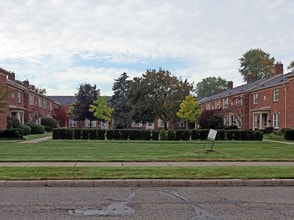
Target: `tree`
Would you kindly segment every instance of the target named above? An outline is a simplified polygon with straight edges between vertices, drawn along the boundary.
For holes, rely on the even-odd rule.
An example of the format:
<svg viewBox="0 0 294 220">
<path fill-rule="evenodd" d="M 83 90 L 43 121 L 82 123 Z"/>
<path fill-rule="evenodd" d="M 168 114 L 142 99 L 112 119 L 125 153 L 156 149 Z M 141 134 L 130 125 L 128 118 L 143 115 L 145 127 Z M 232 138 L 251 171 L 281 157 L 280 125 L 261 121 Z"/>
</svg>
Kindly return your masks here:
<svg viewBox="0 0 294 220">
<path fill-rule="evenodd" d="M 131 109 L 127 95 L 128 90 L 131 82 L 128 78 L 128 74 L 124 72 L 117 80 L 116 78 L 112 88 L 113 92 L 114 90 L 114 94 L 111 98 L 110 102 L 113 109 L 113 124 L 114 122 L 113 126 L 120 129 L 124 128 L 128 128 L 131 123 L 131 119 L 130 115 Z"/>
<path fill-rule="evenodd" d="M 58 108 L 54 108 L 53 113 L 53 115 L 52 115 L 54 119 L 58 121 L 60 126 L 63 127 L 65 127 L 67 119 L 67 115 L 64 109 L 60 107 Z"/>
<path fill-rule="evenodd" d="M 215 94 L 218 93 L 223 90 L 227 89 L 227 82 L 226 80 L 221 78 L 222 77 L 208 77 L 204 79 L 201 82 L 197 83 L 196 88 L 196 92 L 198 97 L 206 97 L 210 96 L 215 93 Z"/>
<path fill-rule="evenodd" d="M 141 76 L 143 77 L 135 77 L 130 85 L 128 95 L 132 108 L 131 117 L 134 121 L 146 123 L 147 122 L 153 122 L 156 118 L 160 118 L 164 124 L 165 129 L 167 129 L 167 122 L 171 120 L 176 118 L 176 113 L 178 112 L 181 101 L 188 95 L 193 88 L 193 86 L 188 83 L 187 80 L 184 81 L 174 76 L 172 76 L 170 72 L 160 68 L 157 72 L 155 69 L 150 69 L 146 71 L 147 72 Z"/>
<path fill-rule="evenodd" d="M 223 120 L 221 116 L 218 112 L 218 110 L 206 110 L 202 112 L 198 118 L 198 122 L 200 127 L 203 129 L 213 129 L 218 127 L 222 125 L 223 124 Z"/>
<path fill-rule="evenodd" d="M 78 101 L 73 104 L 72 112 L 74 117 L 74 120 L 83 121 L 87 119 L 91 122 L 96 119 L 93 113 L 89 111 L 90 107 L 90 106 L 99 94 L 99 90 L 96 89 L 96 85 L 92 86 L 91 84 L 85 83 L 84 84 L 80 84 L 79 90 L 77 94 L 75 94 L 77 100 Z"/>
<path fill-rule="evenodd" d="M 180 109 L 177 113 L 177 116 L 182 119 L 186 121 L 186 129 L 188 129 L 188 122 L 194 122 L 200 113 L 200 111 L 198 107 L 198 104 L 194 98 L 190 95 L 187 95 L 183 101 L 182 101 L 180 105 Z"/>
<path fill-rule="evenodd" d="M 254 80 L 256 80 L 268 77 L 273 76 L 275 70 L 274 67 L 275 58 L 273 57 L 270 58 L 270 54 L 263 51 L 264 50 L 258 49 L 252 49 L 248 51 L 239 59 L 240 61 L 240 67 L 239 71 L 243 77 L 243 80 L 246 81 L 249 74 L 253 74 Z"/>
<path fill-rule="evenodd" d="M 292 61 L 288 67 L 288 70 L 293 71 L 294 71 L 294 61 Z"/>
<path fill-rule="evenodd" d="M 93 113 L 94 115 L 98 120 L 107 121 L 107 122 L 111 120 L 111 115 L 113 111 L 113 109 L 109 107 L 106 103 L 106 97 L 101 96 L 97 96 L 97 99 L 93 101 L 93 103 L 94 104 L 90 105 L 89 111 Z"/>
</svg>

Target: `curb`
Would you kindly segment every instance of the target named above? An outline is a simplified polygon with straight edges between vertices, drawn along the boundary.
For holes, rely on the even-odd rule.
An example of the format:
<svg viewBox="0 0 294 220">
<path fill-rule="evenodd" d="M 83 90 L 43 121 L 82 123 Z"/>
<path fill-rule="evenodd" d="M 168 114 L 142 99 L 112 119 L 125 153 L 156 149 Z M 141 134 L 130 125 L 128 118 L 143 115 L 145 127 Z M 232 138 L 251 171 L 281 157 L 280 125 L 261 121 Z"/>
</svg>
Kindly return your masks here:
<svg viewBox="0 0 294 220">
<path fill-rule="evenodd" d="M 0 187 L 203 187 L 210 186 L 208 187 L 235 186 L 294 186 L 294 179 L 256 179 L 252 180 L 230 179 L 222 179 L 202 180 L 180 179 L 120 179 L 115 180 L 46 180 L 24 181 L 16 181 L 4 180 L 0 181 Z"/>
</svg>

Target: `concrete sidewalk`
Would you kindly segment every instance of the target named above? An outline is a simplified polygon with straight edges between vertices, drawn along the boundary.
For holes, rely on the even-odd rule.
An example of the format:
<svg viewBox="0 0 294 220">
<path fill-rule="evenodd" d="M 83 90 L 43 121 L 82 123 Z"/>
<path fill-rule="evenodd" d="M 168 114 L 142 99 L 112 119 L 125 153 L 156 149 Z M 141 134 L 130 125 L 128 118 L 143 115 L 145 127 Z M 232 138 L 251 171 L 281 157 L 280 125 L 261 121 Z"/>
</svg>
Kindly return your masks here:
<svg viewBox="0 0 294 220">
<path fill-rule="evenodd" d="M 232 162 L 218 162 L 208 161 L 206 162 L 0 162 L 0 167 L 217 167 L 240 166 L 283 166 L 294 167 L 294 162 L 258 162 L 254 161 L 250 162 L 238 162 L 240 161 Z"/>
</svg>

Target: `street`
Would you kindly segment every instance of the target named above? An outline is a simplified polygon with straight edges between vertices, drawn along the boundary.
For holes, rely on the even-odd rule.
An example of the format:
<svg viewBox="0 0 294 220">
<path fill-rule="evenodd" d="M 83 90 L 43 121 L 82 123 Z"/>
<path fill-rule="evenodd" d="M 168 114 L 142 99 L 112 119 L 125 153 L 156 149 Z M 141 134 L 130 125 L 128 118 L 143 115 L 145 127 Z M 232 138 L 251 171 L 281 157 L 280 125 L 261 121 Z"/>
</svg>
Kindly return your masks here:
<svg viewBox="0 0 294 220">
<path fill-rule="evenodd" d="M 294 219 L 294 187 L 165 187 L 161 188 L 153 187 L 137 187 L 133 188 L 119 187 L 2 187 L 0 193 L 1 197 L 0 206 L 0 219 L 11 219 L 15 220 L 20 219 L 129 219 L 185 219 L 189 220 L 204 219 L 289 219 Z"/>
</svg>

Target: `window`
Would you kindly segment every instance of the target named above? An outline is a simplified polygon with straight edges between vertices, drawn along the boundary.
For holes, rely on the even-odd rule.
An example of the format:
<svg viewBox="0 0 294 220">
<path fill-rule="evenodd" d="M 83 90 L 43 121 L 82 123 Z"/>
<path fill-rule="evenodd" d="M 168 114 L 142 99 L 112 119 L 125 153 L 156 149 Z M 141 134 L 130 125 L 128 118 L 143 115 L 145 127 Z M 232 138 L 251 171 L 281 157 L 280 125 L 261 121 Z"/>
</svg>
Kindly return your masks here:
<svg viewBox="0 0 294 220">
<path fill-rule="evenodd" d="M 253 104 L 257 104 L 258 102 L 258 94 L 256 93 L 254 94 L 253 95 Z"/>
<path fill-rule="evenodd" d="M 279 113 L 274 113 L 273 116 L 273 127 L 275 128 L 279 128 Z"/>
<path fill-rule="evenodd" d="M 206 110 L 210 110 L 210 103 L 206 103 Z"/>
<path fill-rule="evenodd" d="M 38 106 L 41 107 L 42 107 L 42 98 L 40 96 L 38 99 Z"/>
<path fill-rule="evenodd" d="M 224 98 L 226 99 L 223 99 L 223 106 L 224 108 L 228 108 L 228 98 Z"/>
<path fill-rule="evenodd" d="M 237 124 L 238 128 L 241 128 L 242 126 L 242 116 L 238 116 L 237 119 Z"/>
<path fill-rule="evenodd" d="M 258 128 L 259 126 L 259 114 L 254 114 L 253 118 L 254 117 L 253 121 L 254 119 L 254 128 Z"/>
<path fill-rule="evenodd" d="M 225 115 L 223 118 L 223 125 L 226 126 L 227 126 L 227 117 Z"/>
<path fill-rule="evenodd" d="M 220 100 L 218 100 L 216 101 L 215 102 L 216 109 L 220 109 Z"/>
<path fill-rule="evenodd" d="M 20 104 L 22 99 L 22 95 L 19 91 L 18 93 L 18 103 Z"/>
<path fill-rule="evenodd" d="M 85 127 L 90 127 L 88 128 L 96 127 L 96 121 L 91 121 L 87 119 L 85 121 Z"/>
<path fill-rule="evenodd" d="M 31 92 L 30 94 L 30 105 L 33 105 L 34 103 L 34 96 Z"/>
<path fill-rule="evenodd" d="M 237 97 L 236 100 L 236 106 L 242 106 L 242 97 Z"/>
<path fill-rule="evenodd" d="M 77 121 L 70 119 L 69 120 L 69 127 L 77 127 Z"/>
<path fill-rule="evenodd" d="M 133 122 L 132 125 L 132 127 L 142 127 L 142 124 L 137 122 Z"/>
<path fill-rule="evenodd" d="M 279 89 L 274 89 L 273 92 L 273 101 L 278 101 L 279 99 Z"/>
</svg>

